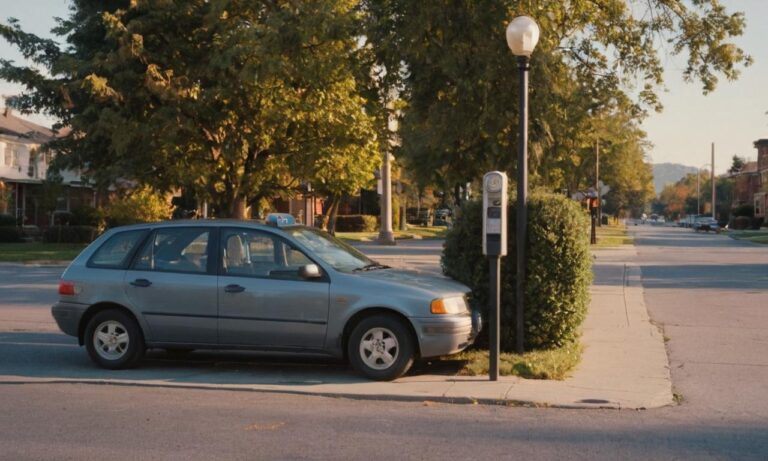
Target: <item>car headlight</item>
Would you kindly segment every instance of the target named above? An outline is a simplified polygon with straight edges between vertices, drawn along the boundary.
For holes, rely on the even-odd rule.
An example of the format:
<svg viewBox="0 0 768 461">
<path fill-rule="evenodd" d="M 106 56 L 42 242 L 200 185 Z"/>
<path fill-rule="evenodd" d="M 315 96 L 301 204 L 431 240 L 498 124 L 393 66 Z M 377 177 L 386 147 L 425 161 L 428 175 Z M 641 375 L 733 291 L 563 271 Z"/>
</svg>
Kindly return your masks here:
<svg viewBox="0 0 768 461">
<path fill-rule="evenodd" d="M 430 307 L 431 314 L 459 314 L 467 312 L 467 304 L 465 298 L 462 296 L 454 296 L 456 297 L 439 298 L 432 301 Z"/>
</svg>

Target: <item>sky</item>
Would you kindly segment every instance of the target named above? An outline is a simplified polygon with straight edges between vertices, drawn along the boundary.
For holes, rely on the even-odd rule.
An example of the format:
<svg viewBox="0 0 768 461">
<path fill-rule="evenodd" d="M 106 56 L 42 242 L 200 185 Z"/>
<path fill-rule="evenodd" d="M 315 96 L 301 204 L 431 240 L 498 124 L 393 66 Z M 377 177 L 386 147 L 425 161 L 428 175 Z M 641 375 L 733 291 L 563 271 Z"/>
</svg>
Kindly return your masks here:
<svg viewBox="0 0 768 461">
<path fill-rule="evenodd" d="M 747 27 L 744 35 L 735 39 L 735 43 L 751 55 L 754 61 L 753 65 L 742 70 L 740 78 L 733 83 L 722 79 L 714 93 L 704 96 L 698 83 L 683 82 L 684 57 L 664 57 L 666 90 L 659 95 L 665 110 L 661 114 L 653 113 L 644 121 L 643 126 L 653 146 L 648 153 L 653 163 L 678 163 L 694 167 L 702 167 L 710 162 L 711 144 L 715 143 L 715 171 L 719 174 L 728 170 L 733 155 L 756 159 L 756 151 L 752 142 L 768 137 L 768 44 L 764 22 L 768 17 L 768 0 L 720 0 L 731 11 L 742 11 L 746 14 Z M 52 37 L 49 30 L 55 25 L 53 17 L 67 17 L 68 0 L 0 0 L 0 22 L 12 17 L 19 19 L 24 30 L 43 36 Z M 23 62 L 17 51 L 0 38 L 0 58 Z M 0 80 L 0 95 L 14 94 L 20 91 L 20 87 Z M 40 115 L 27 117 L 40 124 L 51 125 L 52 121 Z"/>
</svg>

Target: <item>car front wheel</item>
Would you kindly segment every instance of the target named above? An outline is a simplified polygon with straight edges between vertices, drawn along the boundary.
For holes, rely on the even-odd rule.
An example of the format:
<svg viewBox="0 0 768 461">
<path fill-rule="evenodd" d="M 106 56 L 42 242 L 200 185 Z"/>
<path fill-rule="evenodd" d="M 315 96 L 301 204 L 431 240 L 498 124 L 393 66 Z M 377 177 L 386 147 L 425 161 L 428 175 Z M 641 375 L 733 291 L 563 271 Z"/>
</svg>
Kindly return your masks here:
<svg viewBox="0 0 768 461">
<path fill-rule="evenodd" d="M 101 367 L 109 369 L 119 369 L 131 367 L 140 359 L 144 352 L 145 348 L 142 332 L 134 319 L 124 312 L 114 309 L 108 309 L 97 314 L 90 320 L 86 328 L 85 337 L 85 345 L 92 360 Z"/>
<path fill-rule="evenodd" d="M 376 315 L 367 318 L 358 323 L 353 330 L 348 345 L 348 354 L 351 364 L 355 369 L 371 379 L 384 381 L 396 379 L 406 373 L 413 363 L 415 354 L 414 340 L 407 326 L 400 319 L 386 315 Z"/>
</svg>

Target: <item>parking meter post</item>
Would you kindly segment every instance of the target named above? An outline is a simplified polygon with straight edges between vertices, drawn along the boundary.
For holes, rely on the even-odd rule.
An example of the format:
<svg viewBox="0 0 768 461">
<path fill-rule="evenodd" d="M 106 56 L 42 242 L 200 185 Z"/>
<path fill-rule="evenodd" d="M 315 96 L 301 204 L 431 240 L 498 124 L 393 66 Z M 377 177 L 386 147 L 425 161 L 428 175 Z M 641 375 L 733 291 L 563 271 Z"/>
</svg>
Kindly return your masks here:
<svg viewBox="0 0 768 461">
<path fill-rule="evenodd" d="M 489 298 L 490 302 L 489 323 L 489 380 L 498 382 L 499 374 L 500 336 L 500 285 L 499 281 L 500 277 L 500 256 L 489 256 L 490 282 L 490 289 Z"/>
<path fill-rule="evenodd" d="M 483 254 L 488 256 L 490 277 L 489 310 L 490 342 L 489 347 L 489 379 L 497 382 L 499 374 L 500 334 L 500 274 L 501 270 L 500 257 L 507 255 L 507 217 L 508 203 L 507 194 L 508 180 L 506 174 L 498 171 L 486 173 L 483 180 Z"/>
</svg>

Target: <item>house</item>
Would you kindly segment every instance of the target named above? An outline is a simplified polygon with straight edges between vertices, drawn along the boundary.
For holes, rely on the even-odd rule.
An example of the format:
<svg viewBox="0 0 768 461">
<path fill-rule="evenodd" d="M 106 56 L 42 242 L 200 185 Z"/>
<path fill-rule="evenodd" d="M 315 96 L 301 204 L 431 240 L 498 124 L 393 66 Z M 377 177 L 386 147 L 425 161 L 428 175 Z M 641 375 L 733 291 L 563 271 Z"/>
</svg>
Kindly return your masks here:
<svg viewBox="0 0 768 461">
<path fill-rule="evenodd" d="M 53 187 L 45 181 L 49 166 L 54 154 L 43 150 L 41 146 L 55 138 L 58 134 L 48 128 L 17 117 L 10 108 L 0 108 L 0 214 L 8 214 L 15 216 L 17 225 L 34 225 L 45 227 L 51 223 L 53 211 L 70 211 L 80 206 L 93 206 L 95 198 L 93 189 L 84 185 L 78 171 L 61 171 L 62 183 L 58 186 Z"/>
<path fill-rule="evenodd" d="M 768 139 L 760 139 L 754 142 L 754 146 L 758 151 L 757 169 L 759 185 L 758 190 L 753 194 L 752 203 L 754 207 L 754 216 L 758 218 L 766 218 L 766 208 L 768 205 Z"/>
<path fill-rule="evenodd" d="M 766 219 L 766 207 L 768 207 L 768 139 L 760 139 L 753 143 L 758 152 L 757 162 L 747 162 L 743 169 L 733 175 L 734 181 L 734 195 L 733 206 L 752 205 L 754 209 L 754 217 Z"/>
</svg>

